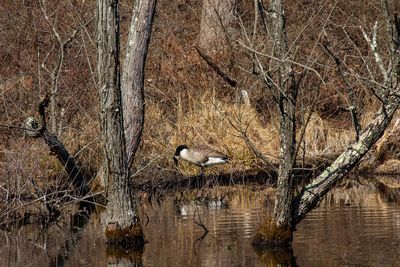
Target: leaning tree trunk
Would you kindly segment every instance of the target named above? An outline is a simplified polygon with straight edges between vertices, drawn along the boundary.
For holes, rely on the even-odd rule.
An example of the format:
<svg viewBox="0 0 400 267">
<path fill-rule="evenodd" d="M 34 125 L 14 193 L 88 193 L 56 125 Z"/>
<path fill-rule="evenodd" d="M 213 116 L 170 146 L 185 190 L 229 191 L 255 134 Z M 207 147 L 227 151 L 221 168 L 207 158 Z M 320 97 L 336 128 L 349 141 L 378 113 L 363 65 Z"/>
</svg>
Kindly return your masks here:
<svg viewBox="0 0 400 267">
<path fill-rule="evenodd" d="M 358 141 L 356 142 L 348 148 L 327 168 L 315 179 L 310 184 L 306 185 L 300 194 L 296 198 L 294 202 L 293 213 L 294 218 L 293 223 L 294 225 L 301 221 L 307 213 L 317 206 L 319 202 L 326 194 L 331 189 L 332 189 L 337 181 L 348 173 L 360 160 L 378 140 L 383 134 L 385 130 L 390 123 L 395 112 L 398 109 L 400 101 L 400 97 L 396 96 L 393 96 L 389 104 L 384 105 L 377 114 L 375 118 L 361 134 Z"/>
<path fill-rule="evenodd" d="M 106 235 L 108 243 L 113 246 L 134 247 L 142 247 L 144 244 L 144 238 L 130 184 L 130 176 L 126 154 L 123 120 L 123 111 L 121 101 L 120 67 L 119 56 L 120 51 L 119 40 L 119 5 L 118 0 L 98 0 L 97 4 L 98 20 L 98 34 L 97 38 L 98 46 L 98 69 L 101 118 L 102 139 L 105 155 L 104 163 L 106 180 L 108 181 L 108 198 Z"/>
<path fill-rule="evenodd" d="M 394 13 L 394 20 L 392 20 L 392 16 L 389 11 L 389 4 L 388 0 L 381 0 L 383 14 L 385 21 L 387 40 L 390 48 L 388 57 L 389 62 L 386 68 L 381 60 L 377 49 L 376 34 L 376 28 L 373 29 L 372 38 L 372 42 L 365 34 L 365 39 L 369 44 L 376 62 L 382 72 L 384 87 L 376 86 L 374 91 L 382 104 L 381 108 L 376 114 L 374 119 L 365 129 L 361 134 L 356 142 L 350 146 L 326 169 L 315 179 L 309 184 L 305 186 L 300 194 L 295 198 L 293 208 L 293 226 L 301 221 L 307 213 L 317 206 L 320 201 L 330 189 L 332 189 L 337 181 L 351 171 L 352 169 L 377 141 L 384 133 L 400 104 L 400 52 L 400 16 Z"/>
</svg>

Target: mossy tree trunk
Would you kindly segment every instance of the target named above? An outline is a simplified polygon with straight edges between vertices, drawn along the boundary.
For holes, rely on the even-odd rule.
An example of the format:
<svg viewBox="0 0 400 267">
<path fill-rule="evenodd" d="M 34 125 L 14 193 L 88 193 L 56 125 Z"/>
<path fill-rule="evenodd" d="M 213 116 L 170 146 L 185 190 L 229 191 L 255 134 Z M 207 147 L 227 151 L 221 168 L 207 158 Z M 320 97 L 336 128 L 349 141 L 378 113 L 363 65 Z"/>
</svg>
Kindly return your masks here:
<svg viewBox="0 0 400 267">
<path fill-rule="evenodd" d="M 105 156 L 104 165 L 106 179 L 108 187 L 108 198 L 106 236 L 109 244 L 117 247 L 132 248 L 142 247 L 145 241 L 131 185 L 131 174 L 130 167 L 140 140 L 144 119 L 143 76 L 144 65 L 154 12 L 155 0 L 136 1 L 128 41 L 127 56 L 125 63 L 124 73 L 121 81 L 120 58 L 119 5 L 118 0 L 97 0 L 98 22 L 98 67 L 102 138 Z"/>
</svg>

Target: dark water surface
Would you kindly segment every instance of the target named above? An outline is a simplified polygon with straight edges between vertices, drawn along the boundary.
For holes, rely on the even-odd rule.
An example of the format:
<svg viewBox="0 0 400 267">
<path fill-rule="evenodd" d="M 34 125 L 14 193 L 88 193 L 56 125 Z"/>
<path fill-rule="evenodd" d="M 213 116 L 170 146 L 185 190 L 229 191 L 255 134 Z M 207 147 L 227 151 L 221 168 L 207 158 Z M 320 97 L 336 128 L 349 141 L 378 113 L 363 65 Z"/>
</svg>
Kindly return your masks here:
<svg viewBox="0 0 400 267">
<path fill-rule="evenodd" d="M 230 200 L 227 207 L 219 202 L 211 202 L 206 205 L 198 205 L 194 203 L 176 204 L 172 196 L 159 204 L 143 204 L 142 209 L 150 220 L 144 228 L 149 243 L 145 247 L 143 255 L 135 260 L 145 266 L 276 266 L 285 262 L 279 258 L 295 256 L 298 266 L 400 266 L 400 204 L 389 200 L 379 192 L 368 187 L 361 188 L 334 192 L 321 204 L 319 208 L 308 215 L 299 225 L 294 237 L 293 251 L 285 255 L 277 255 L 270 253 L 259 254 L 251 247 L 251 239 L 255 232 L 258 224 L 271 212 L 272 202 L 265 206 L 260 193 L 257 197 L 240 194 Z M 107 258 L 101 223 L 98 215 L 93 215 L 91 221 L 84 230 L 65 229 L 63 225 L 42 229 L 34 225 L 27 226 L 7 232 L 0 231 L 0 266 L 108 266 L 116 263 L 113 259 Z M 203 229 L 194 222 L 194 217 L 208 228 L 209 232 L 203 239 L 199 239 L 204 233 Z"/>
</svg>

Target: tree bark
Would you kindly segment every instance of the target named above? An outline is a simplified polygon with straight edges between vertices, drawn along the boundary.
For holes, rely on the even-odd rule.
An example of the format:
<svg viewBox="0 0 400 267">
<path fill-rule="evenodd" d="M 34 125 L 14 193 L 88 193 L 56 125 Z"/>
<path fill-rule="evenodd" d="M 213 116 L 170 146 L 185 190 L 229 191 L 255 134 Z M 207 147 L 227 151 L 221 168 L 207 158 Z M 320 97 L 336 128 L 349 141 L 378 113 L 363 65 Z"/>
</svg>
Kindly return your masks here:
<svg viewBox="0 0 400 267">
<path fill-rule="evenodd" d="M 222 50 L 227 43 L 227 36 L 230 28 L 235 17 L 235 9 L 237 0 L 203 0 L 201 20 L 199 36 L 199 47 L 204 50 L 207 54 L 211 54 Z"/>
<path fill-rule="evenodd" d="M 145 112 L 144 93 L 144 70 L 154 15 L 156 0 L 137 0 L 135 4 L 130 28 L 122 77 L 122 100 L 124 119 L 124 129 L 126 141 L 126 150 L 128 166 L 131 170 L 135 153 L 140 143 L 143 129 Z"/>
<path fill-rule="evenodd" d="M 291 244 L 293 238 L 292 219 L 292 208 L 294 191 L 293 180 L 293 167 L 296 161 L 296 106 L 298 86 L 295 75 L 292 69 L 292 62 L 288 44 L 286 31 L 284 1 L 282 0 L 271 0 L 269 9 L 269 30 L 272 40 L 272 48 L 274 61 L 269 65 L 269 70 L 264 72 L 263 77 L 268 77 L 264 82 L 273 94 L 278 108 L 280 125 L 279 134 L 280 138 L 279 161 L 279 165 L 277 181 L 277 194 L 272 218 L 268 218 L 264 223 L 260 225 L 259 229 L 253 240 L 254 246 L 269 247 L 285 247 Z M 258 66 L 263 72 L 264 66 L 260 62 L 256 55 L 254 55 Z"/>
<path fill-rule="evenodd" d="M 278 80 L 276 83 L 280 88 L 274 88 L 278 93 L 278 108 L 280 115 L 280 139 L 279 162 L 277 189 L 277 196 L 274 209 L 274 220 L 278 227 L 286 227 L 291 225 L 292 215 L 291 217 L 293 193 L 293 166 L 295 162 L 296 134 L 295 112 L 296 108 L 297 88 L 295 78 L 292 74 L 291 64 L 286 61 L 289 55 L 289 51 L 287 41 L 285 21 L 284 6 L 283 0 L 273 0 L 270 5 L 271 22 L 270 27 L 274 44 L 273 51 L 273 56 L 281 60 L 273 65 L 278 69 Z"/>
<path fill-rule="evenodd" d="M 358 141 L 351 145 L 328 167 L 316 178 L 311 182 L 295 197 L 293 187 L 293 166 L 295 162 L 295 147 L 296 143 L 295 136 L 295 111 L 298 85 L 296 83 L 295 75 L 289 62 L 291 62 L 286 38 L 283 0 L 271 0 L 269 11 L 270 17 L 270 30 L 273 40 L 273 57 L 277 59 L 271 66 L 268 74 L 270 79 L 274 79 L 272 83 L 266 83 L 276 94 L 280 116 L 280 148 L 277 190 L 277 195 L 274 210 L 274 216 L 271 220 L 267 220 L 260 228 L 255 238 L 255 242 L 264 246 L 285 246 L 291 242 L 292 232 L 295 227 L 307 213 L 317 206 L 319 202 L 334 186 L 337 181 L 353 169 L 360 160 L 384 133 L 400 103 L 400 97 L 399 93 L 400 87 L 396 72 L 391 70 L 390 66 L 398 66 L 400 61 L 398 53 L 392 53 L 387 69 L 381 60 L 376 47 L 376 27 L 374 30 L 372 43 L 364 32 L 366 38 L 372 48 L 376 62 L 384 77 L 382 86 L 375 86 L 374 91 L 383 105 L 377 113 L 374 120 L 366 127 L 359 137 Z M 388 5 L 386 0 L 382 0 L 385 17 L 389 18 Z M 391 21 L 387 19 L 388 34 L 393 37 Z"/>
<path fill-rule="evenodd" d="M 119 37 L 119 5 L 118 0 L 99 0 L 97 3 L 98 21 L 98 34 L 97 38 L 98 46 L 98 64 L 99 92 L 100 98 L 102 139 L 105 156 L 104 164 L 105 168 L 105 175 L 108 182 L 109 201 L 107 209 L 107 220 L 106 233 L 107 241 L 110 245 L 124 248 L 141 247 L 144 245 L 144 238 L 138 215 L 136 204 L 131 190 L 130 177 L 126 152 L 123 119 L 123 114 L 121 94 L 120 71 L 119 52 L 120 54 Z"/>
<path fill-rule="evenodd" d="M 371 41 L 367 36 L 366 38 L 375 56 L 376 63 L 383 72 L 384 87 L 374 89 L 383 98 L 380 98 L 382 105 L 380 109 L 376 114 L 374 119 L 361 134 L 356 142 L 350 146 L 325 170 L 315 179 L 309 184 L 305 186 L 300 194 L 295 199 L 293 207 L 293 226 L 301 221 L 309 211 L 316 207 L 321 199 L 325 196 L 328 191 L 334 187 L 335 183 L 353 169 L 360 160 L 378 140 L 384 133 L 391 121 L 393 116 L 400 104 L 400 85 L 398 77 L 399 75 L 397 68 L 400 64 L 400 54 L 396 51 L 400 45 L 396 41 L 400 33 L 396 23 L 392 21 L 387 0 L 382 0 L 381 3 L 383 13 L 385 20 L 387 34 L 391 49 L 389 53 L 389 61 L 387 69 L 390 70 L 390 66 L 394 66 L 391 71 L 387 71 L 381 61 L 377 49 L 377 44 L 375 43 L 371 46 Z M 375 28 L 373 35 L 377 34 Z M 394 19 L 397 20 L 396 14 Z M 397 32 L 393 29 L 397 28 Z"/>
</svg>

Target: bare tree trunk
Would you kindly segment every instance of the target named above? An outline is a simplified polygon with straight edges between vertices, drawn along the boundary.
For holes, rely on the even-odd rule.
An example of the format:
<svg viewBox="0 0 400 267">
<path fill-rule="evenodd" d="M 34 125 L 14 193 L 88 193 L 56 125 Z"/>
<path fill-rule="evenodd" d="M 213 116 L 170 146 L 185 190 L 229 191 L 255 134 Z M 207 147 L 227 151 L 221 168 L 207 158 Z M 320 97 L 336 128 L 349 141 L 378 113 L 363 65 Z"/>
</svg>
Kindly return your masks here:
<svg viewBox="0 0 400 267">
<path fill-rule="evenodd" d="M 279 164 L 277 186 L 277 194 L 274 209 L 273 218 L 267 220 L 260 226 L 259 230 L 254 239 L 253 244 L 257 246 L 288 246 L 291 242 L 293 237 L 292 220 L 292 207 L 294 190 L 293 185 L 293 167 L 296 161 L 296 106 L 298 87 L 295 75 L 292 69 L 292 62 L 288 44 L 286 31 L 284 1 L 282 0 L 271 0 L 268 11 L 269 17 L 269 30 L 273 43 L 273 53 L 272 57 L 274 60 L 269 66 L 269 70 L 264 72 L 264 65 L 260 61 L 256 53 L 254 57 L 259 69 L 265 73 L 261 76 L 264 82 L 273 94 L 278 107 L 280 126 L 279 133 L 280 137 Z M 256 6 L 263 12 L 263 8 L 258 1 Z M 264 13 L 260 12 L 265 22 Z"/>
<path fill-rule="evenodd" d="M 109 203 L 107 209 L 107 218 L 106 235 L 108 243 L 113 246 L 132 247 L 142 247 L 144 244 L 144 237 L 138 216 L 136 204 L 131 190 L 129 169 L 127 160 L 123 122 L 123 113 L 121 95 L 120 72 L 119 51 L 120 53 L 119 38 L 119 5 L 118 0 L 99 0 L 97 3 L 98 21 L 98 63 L 99 93 L 100 97 L 102 138 L 105 155 L 105 176 L 107 177 L 109 194 Z"/>
<path fill-rule="evenodd" d="M 144 102 L 144 70 L 154 15 L 156 0 L 139 0 L 135 2 L 134 10 L 129 33 L 127 49 L 122 78 L 122 100 L 124 119 L 124 127 L 126 142 L 126 148 L 128 167 L 132 170 L 132 165 L 135 154 L 140 142 L 144 123 L 144 113 L 145 109 Z"/>
<path fill-rule="evenodd" d="M 201 20 L 199 38 L 199 47 L 204 50 L 207 54 L 211 54 L 221 50 L 227 43 L 227 35 L 235 17 L 235 9 L 237 0 L 203 0 Z"/>
<path fill-rule="evenodd" d="M 277 190 L 277 196 L 274 209 L 274 218 L 278 227 L 289 227 L 291 224 L 291 209 L 293 194 L 293 176 L 292 172 L 295 161 L 295 153 L 296 141 L 295 137 L 296 131 L 295 117 L 297 92 L 297 88 L 295 78 L 291 76 L 292 72 L 291 65 L 286 60 L 289 55 L 289 51 L 287 42 L 285 22 L 284 5 L 283 0 L 273 0 L 270 5 L 271 21 L 270 28 L 271 28 L 274 45 L 274 56 L 281 61 L 276 63 L 278 70 L 278 83 L 279 88 L 274 88 L 279 93 L 278 104 L 278 108 L 280 115 L 280 140 L 279 163 Z"/>
</svg>

